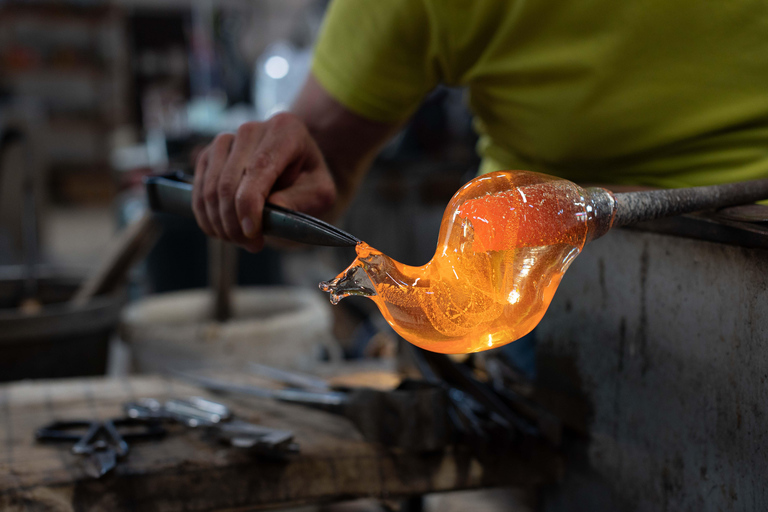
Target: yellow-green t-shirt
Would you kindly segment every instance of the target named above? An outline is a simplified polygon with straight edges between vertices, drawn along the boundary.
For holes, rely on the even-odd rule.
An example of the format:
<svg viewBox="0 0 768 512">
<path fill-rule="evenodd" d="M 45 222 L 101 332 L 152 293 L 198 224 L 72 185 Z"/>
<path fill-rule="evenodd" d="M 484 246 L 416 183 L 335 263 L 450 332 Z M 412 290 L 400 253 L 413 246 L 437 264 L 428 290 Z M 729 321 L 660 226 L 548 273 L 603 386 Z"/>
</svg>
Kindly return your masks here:
<svg viewBox="0 0 768 512">
<path fill-rule="evenodd" d="M 426 94 L 438 84 L 466 87 L 480 140 L 481 170 L 526 169 L 557 175 L 576 181 L 643 184 L 670 188 L 768 177 L 768 2 L 760 0 L 335 0 L 330 6 L 315 52 L 313 71 L 320 84 L 348 109 L 373 120 L 397 123 L 413 113 Z"/>
</svg>

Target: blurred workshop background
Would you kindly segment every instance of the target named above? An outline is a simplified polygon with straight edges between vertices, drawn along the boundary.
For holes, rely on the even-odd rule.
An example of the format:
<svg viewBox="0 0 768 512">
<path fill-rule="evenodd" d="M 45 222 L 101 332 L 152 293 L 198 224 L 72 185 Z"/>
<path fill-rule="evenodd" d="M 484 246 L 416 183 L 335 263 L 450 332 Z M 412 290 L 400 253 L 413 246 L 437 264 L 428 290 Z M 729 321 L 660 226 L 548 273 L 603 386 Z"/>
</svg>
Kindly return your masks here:
<svg viewBox="0 0 768 512">
<path fill-rule="evenodd" d="M 148 210 L 142 180 L 145 175 L 172 172 L 192 173 L 195 155 L 216 133 L 235 130 L 243 121 L 262 120 L 289 107 L 309 69 L 313 47 L 328 2 L 324 0 L 163 0 L 0 1 L 0 129 L 3 135 L 0 157 L 0 262 L 4 307 L 15 313 L 65 299 L 119 249 L 121 233 Z M 437 89 L 411 122 L 381 153 L 341 226 L 402 262 L 424 264 L 434 251 L 440 219 L 449 197 L 476 171 L 475 138 L 460 90 Z M 351 250 L 267 250 L 257 255 L 241 253 L 219 265 L 237 267 L 237 285 L 279 285 L 303 288 L 323 303 L 318 315 L 330 318 L 331 337 L 319 356 L 355 358 L 393 353 L 396 338 L 363 299 L 332 309 L 316 284 L 335 275 L 353 259 Z M 155 293 L 207 288 L 217 263 L 205 238 L 190 220 L 161 216 L 162 232 L 141 264 L 132 268 L 127 289 L 110 311 L 115 322 L 124 304 L 134 304 Z M 39 360 L 45 353 L 37 352 L 32 366 L 0 373 L 0 380 L 99 372 L 101 363 L 65 371 Z M 142 365 L 112 336 L 114 372 L 123 373 Z M 206 302 L 208 295 L 174 295 L 174 310 L 180 298 Z M 152 371 L 171 363 L 151 353 Z M 153 302 L 130 314 L 143 315 L 160 307 Z M 50 352 L 56 362 L 67 353 Z M 119 332 L 136 335 L 129 327 Z M 106 358 L 108 353 L 90 346 Z"/>
</svg>

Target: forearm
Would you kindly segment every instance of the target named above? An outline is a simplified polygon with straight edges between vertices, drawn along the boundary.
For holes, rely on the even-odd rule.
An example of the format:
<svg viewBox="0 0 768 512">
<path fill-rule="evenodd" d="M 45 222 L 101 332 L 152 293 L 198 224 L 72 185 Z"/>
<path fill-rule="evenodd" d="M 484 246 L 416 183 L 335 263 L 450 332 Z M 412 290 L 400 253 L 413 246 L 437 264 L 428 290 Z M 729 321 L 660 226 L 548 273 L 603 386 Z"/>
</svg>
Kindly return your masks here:
<svg viewBox="0 0 768 512">
<path fill-rule="evenodd" d="M 332 218 L 342 213 L 354 195 L 361 181 L 372 161 L 383 146 L 398 130 L 402 124 L 387 124 L 369 120 L 349 110 L 330 96 L 311 74 L 291 110 L 306 124 L 308 130 L 320 148 L 337 187 L 337 201 L 328 216 Z"/>
</svg>

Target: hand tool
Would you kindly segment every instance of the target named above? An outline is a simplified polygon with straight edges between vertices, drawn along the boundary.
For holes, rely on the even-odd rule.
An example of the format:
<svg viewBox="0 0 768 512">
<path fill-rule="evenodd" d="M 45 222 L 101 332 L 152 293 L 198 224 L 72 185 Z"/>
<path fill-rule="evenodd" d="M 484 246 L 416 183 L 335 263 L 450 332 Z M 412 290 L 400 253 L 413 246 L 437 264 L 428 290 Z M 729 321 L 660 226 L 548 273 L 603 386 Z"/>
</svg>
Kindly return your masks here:
<svg viewBox="0 0 768 512">
<path fill-rule="evenodd" d="M 422 381 L 403 381 L 399 387 L 389 392 L 365 388 L 352 388 L 348 390 L 308 391 L 297 389 L 273 389 L 232 383 L 224 380 L 178 372 L 172 372 L 177 376 L 212 391 L 241 394 L 282 401 L 310 407 L 341 415 L 350 420 L 369 442 L 377 442 L 389 447 L 397 447 L 411 451 L 424 452 L 442 449 L 453 442 L 453 435 L 448 416 L 448 398 L 444 388 Z"/>
<path fill-rule="evenodd" d="M 508 406 L 535 424 L 547 440 L 554 446 L 560 446 L 562 439 L 563 421 L 557 416 L 529 398 L 533 391 L 533 385 L 514 364 L 505 357 L 503 351 L 486 356 L 484 362 L 485 370 L 489 376 L 488 384 Z"/>
<path fill-rule="evenodd" d="M 39 442 L 75 442 L 71 449 L 74 454 L 85 456 L 84 471 L 93 478 L 99 478 L 111 471 L 116 466 L 118 459 L 127 456 L 129 449 L 128 442 L 162 438 L 166 433 L 165 429 L 156 421 L 147 421 L 128 418 L 99 421 L 56 421 L 36 431 L 35 436 Z"/>
<path fill-rule="evenodd" d="M 560 441 L 561 424 L 553 417 L 530 407 L 523 407 L 518 400 L 510 399 L 474 377 L 469 369 L 451 361 L 445 356 L 422 351 L 414 355 L 417 366 L 426 381 L 404 380 L 396 390 L 380 391 L 362 388 L 332 388 L 321 379 L 253 363 L 249 366 L 257 374 L 283 384 L 301 387 L 311 387 L 319 391 L 292 388 L 277 389 L 237 384 L 224 380 L 174 371 L 175 375 L 215 392 L 242 394 L 308 406 L 344 416 L 351 420 L 367 440 L 414 451 L 429 451 L 443 448 L 458 441 L 471 446 L 480 454 L 501 453 L 521 436 L 542 437 L 557 447 Z M 432 361 L 430 357 L 444 358 L 448 361 Z"/>
<path fill-rule="evenodd" d="M 330 224 L 309 215 L 268 203 L 264 206 L 263 223 L 263 234 L 294 241 L 314 245 L 342 247 L 353 247 L 361 241 L 352 235 Z M 171 213 L 193 218 L 192 205 L 192 184 L 189 176 L 177 173 L 167 175 L 146 177 L 145 184 L 149 203 L 152 211 Z"/>
<path fill-rule="evenodd" d="M 171 399 L 162 404 L 157 400 L 150 398 L 144 398 L 136 402 L 126 402 L 123 407 L 126 414 L 130 418 L 146 420 L 173 420 L 192 428 L 200 426 L 212 426 L 231 418 L 231 412 L 225 405 L 199 397 L 191 397 L 187 399 Z"/>
<path fill-rule="evenodd" d="M 407 345 L 411 351 L 416 367 L 424 378 L 432 382 L 442 382 L 449 390 L 449 397 L 461 420 L 464 428 L 458 427 L 467 443 L 479 449 L 501 449 L 498 443 L 501 437 L 506 442 L 511 442 L 518 433 L 527 436 L 545 438 L 552 446 L 559 446 L 562 438 L 562 421 L 554 415 L 506 386 L 498 388 L 478 379 L 466 365 L 457 363 L 444 354 L 432 353 L 411 345 Z M 517 377 L 517 372 L 505 366 L 504 370 Z"/>
<path fill-rule="evenodd" d="M 191 397 L 187 399 L 171 399 L 162 403 L 154 398 L 143 398 L 135 402 L 128 402 L 123 405 L 126 414 L 131 418 L 143 421 L 173 421 L 191 428 L 201 427 L 206 429 L 207 433 L 218 440 L 239 448 L 248 448 L 260 454 L 279 458 L 299 451 L 299 445 L 293 442 L 293 432 L 286 430 L 274 429 L 232 418 L 231 410 L 223 404 L 200 397 Z"/>
<path fill-rule="evenodd" d="M 262 377 L 285 384 L 289 386 L 300 388 L 310 391 L 330 391 L 331 387 L 325 380 L 309 375 L 285 370 L 257 363 L 252 362 L 248 364 L 248 369 L 253 373 Z"/>
<path fill-rule="evenodd" d="M 212 432 L 219 441 L 228 443 L 235 447 L 252 449 L 261 454 L 272 456 L 299 452 L 299 445 L 293 442 L 294 434 L 290 431 L 270 428 L 239 420 L 234 420 L 217 425 Z"/>
</svg>

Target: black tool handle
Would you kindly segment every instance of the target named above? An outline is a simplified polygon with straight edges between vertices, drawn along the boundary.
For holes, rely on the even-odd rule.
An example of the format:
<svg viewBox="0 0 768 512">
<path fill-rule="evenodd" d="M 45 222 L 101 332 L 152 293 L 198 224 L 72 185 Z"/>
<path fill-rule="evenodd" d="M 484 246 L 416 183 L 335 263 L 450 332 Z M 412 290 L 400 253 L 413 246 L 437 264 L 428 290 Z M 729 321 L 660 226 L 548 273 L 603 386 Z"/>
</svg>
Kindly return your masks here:
<svg viewBox="0 0 768 512">
<path fill-rule="evenodd" d="M 354 247 L 359 240 L 331 225 L 297 212 L 293 212 L 279 206 L 267 203 L 264 208 L 262 229 L 264 234 L 297 242 L 314 245 L 341 247 Z M 150 207 L 153 211 L 164 212 L 194 218 L 192 207 L 192 195 L 193 185 L 187 182 L 160 176 L 150 176 L 144 180 Z"/>
<path fill-rule="evenodd" d="M 192 196 L 193 184 L 158 176 L 151 176 L 144 179 L 144 182 L 147 193 L 149 205 L 152 211 L 169 213 L 190 218 L 194 218 L 194 214 L 192 208 Z"/>
<path fill-rule="evenodd" d="M 618 193 L 614 194 L 616 202 L 616 212 L 612 227 L 618 227 L 663 217 L 750 203 L 768 198 L 768 179 L 761 179 L 720 185 L 686 188 Z"/>
</svg>

